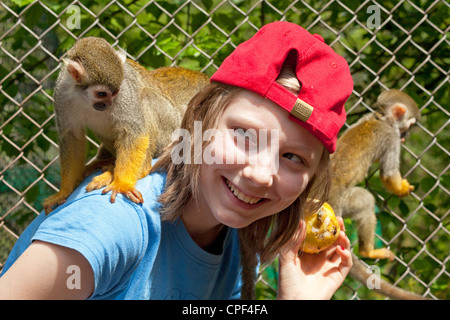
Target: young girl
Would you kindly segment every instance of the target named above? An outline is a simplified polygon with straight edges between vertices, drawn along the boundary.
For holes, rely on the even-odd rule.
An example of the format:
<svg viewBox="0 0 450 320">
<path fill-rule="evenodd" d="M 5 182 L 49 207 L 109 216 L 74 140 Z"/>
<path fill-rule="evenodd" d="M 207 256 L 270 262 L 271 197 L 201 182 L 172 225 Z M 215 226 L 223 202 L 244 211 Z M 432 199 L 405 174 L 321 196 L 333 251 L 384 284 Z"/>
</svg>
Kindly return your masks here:
<svg viewBox="0 0 450 320">
<path fill-rule="evenodd" d="M 98 190 L 86 194 L 85 188 L 93 176 L 87 178 L 73 193 L 66 202 L 47 216 L 40 214 L 24 232 L 14 247 L 4 267 L 0 283 L 0 298 L 117 299 L 231 299 L 252 298 L 256 266 L 268 263 L 279 255 L 278 299 L 315 299 L 330 298 L 351 269 L 349 242 L 342 231 L 334 246 L 318 254 L 298 254 L 306 230 L 301 218 L 304 212 L 317 209 L 326 198 L 329 186 L 329 153 L 334 152 L 338 131 L 345 121 L 344 103 L 351 93 L 353 84 L 346 62 L 317 36 L 292 23 L 278 22 L 267 25 L 248 41 L 240 45 L 224 62 L 211 79 L 211 83 L 190 102 L 181 126 L 185 133 L 173 142 L 155 164 L 151 174 L 138 182 L 137 189 L 142 192 L 145 202 L 140 206 L 119 195 L 114 205 Z"/>
</svg>

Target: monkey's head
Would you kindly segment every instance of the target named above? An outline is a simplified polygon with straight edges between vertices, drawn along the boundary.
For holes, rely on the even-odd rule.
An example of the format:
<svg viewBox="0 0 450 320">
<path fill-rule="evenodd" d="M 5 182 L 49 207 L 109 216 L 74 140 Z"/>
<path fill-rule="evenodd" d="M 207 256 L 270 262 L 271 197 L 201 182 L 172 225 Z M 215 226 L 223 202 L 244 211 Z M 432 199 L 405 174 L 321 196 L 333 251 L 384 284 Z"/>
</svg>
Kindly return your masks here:
<svg viewBox="0 0 450 320">
<path fill-rule="evenodd" d="M 377 108 L 383 113 L 386 118 L 386 120 L 390 122 L 398 128 L 400 132 L 402 143 L 408 134 L 411 127 L 420 120 L 420 111 L 415 101 L 407 94 L 395 89 L 390 89 L 380 94 L 377 100 Z"/>
<path fill-rule="evenodd" d="M 118 93 L 124 77 L 124 71 L 123 67 L 126 57 L 125 52 L 114 50 L 110 44 L 104 39 L 95 37 L 89 37 L 78 40 L 72 48 L 67 52 L 67 59 L 64 59 L 65 66 L 74 81 L 75 88 L 80 94 L 85 96 L 92 104 L 93 108 L 99 111 L 105 110 L 111 106 L 114 98 Z"/>
</svg>

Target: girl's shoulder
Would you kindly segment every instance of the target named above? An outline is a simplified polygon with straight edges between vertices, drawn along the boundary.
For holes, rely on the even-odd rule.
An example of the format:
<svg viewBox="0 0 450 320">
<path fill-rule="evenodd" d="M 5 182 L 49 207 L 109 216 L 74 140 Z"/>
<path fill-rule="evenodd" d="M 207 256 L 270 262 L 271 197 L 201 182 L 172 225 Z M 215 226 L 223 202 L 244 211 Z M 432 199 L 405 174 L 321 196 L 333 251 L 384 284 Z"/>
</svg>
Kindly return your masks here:
<svg viewBox="0 0 450 320">
<path fill-rule="evenodd" d="M 37 216 L 21 235 L 11 252 L 4 269 L 8 268 L 28 247 L 34 240 L 38 240 L 70 248 L 82 253 L 89 261 L 93 267 L 105 257 L 129 257 L 133 262 L 141 256 L 150 242 L 159 242 L 161 226 L 159 211 L 158 198 L 164 187 L 165 173 L 154 173 L 138 181 L 137 188 L 142 192 L 144 199 L 144 204 L 136 204 L 121 195 L 117 195 L 115 203 L 110 203 L 110 194 L 102 195 L 102 189 L 86 192 L 85 187 L 99 171 L 84 180 L 69 197 L 64 204 L 57 207 L 47 216 L 43 211 Z M 99 264 L 98 269 L 103 268 Z"/>
</svg>

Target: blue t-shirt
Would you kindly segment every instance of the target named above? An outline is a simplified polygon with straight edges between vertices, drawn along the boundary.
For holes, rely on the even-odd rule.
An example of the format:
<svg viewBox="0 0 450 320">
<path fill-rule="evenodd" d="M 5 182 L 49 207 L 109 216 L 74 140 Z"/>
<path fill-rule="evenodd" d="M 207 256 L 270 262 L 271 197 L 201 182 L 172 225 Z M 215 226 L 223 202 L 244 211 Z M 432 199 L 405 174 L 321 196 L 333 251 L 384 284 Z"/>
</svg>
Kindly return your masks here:
<svg viewBox="0 0 450 320">
<path fill-rule="evenodd" d="M 47 216 L 42 213 L 33 221 L 23 233 L 13 248 L 4 266 L 4 274 L 34 240 L 44 241 L 73 249 L 81 253 L 88 261 L 93 269 L 95 280 L 95 290 L 89 299 L 238 299 L 241 289 L 239 243 L 237 230 L 228 228 L 220 255 L 215 255 L 204 251 L 192 240 L 181 219 L 175 223 L 161 221 L 159 211 L 160 205 L 157 201 L 164 187 L 166 175 L 161 173 L 154 173 L 138 181 L 136 188 L 143 194 L 144 204 L 137 205 L 119 194 L 114 204 L 110 204 L 110 194 L 102 195 L 100 189 L 87 193 L 85 188 L 93 176 L 88 177 L 71 195 L 65 203 L 58 207 Z"/>
</svg>

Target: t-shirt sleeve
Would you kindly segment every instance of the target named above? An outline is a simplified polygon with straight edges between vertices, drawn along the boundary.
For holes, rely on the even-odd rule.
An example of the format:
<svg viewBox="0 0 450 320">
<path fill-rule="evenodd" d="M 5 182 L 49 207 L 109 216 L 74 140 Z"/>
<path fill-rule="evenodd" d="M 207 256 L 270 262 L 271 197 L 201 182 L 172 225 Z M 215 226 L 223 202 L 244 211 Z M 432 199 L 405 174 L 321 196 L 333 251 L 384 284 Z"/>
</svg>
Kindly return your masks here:
<svg viewBox="0 0 450 320">
<path fill-rule="evenodd" d="M 131 276 L 142 258 L 146 241 L 145 232 L 146 228 L 144 214 L 139 206 L 118 197 L 114 205 L 109 202 L 110 197 L 94 194 L 75 201 L 59 210 L 55 210 L 39 227 L 32 240 L 38 240 L 70 248 L 80 252 L 88 261 L 92 267 L 95 279 L 95 288 L 91 298 L 97 295 L 104 295 L 121 289 L 127 285 L 127 281 Z"/>
</svg>

